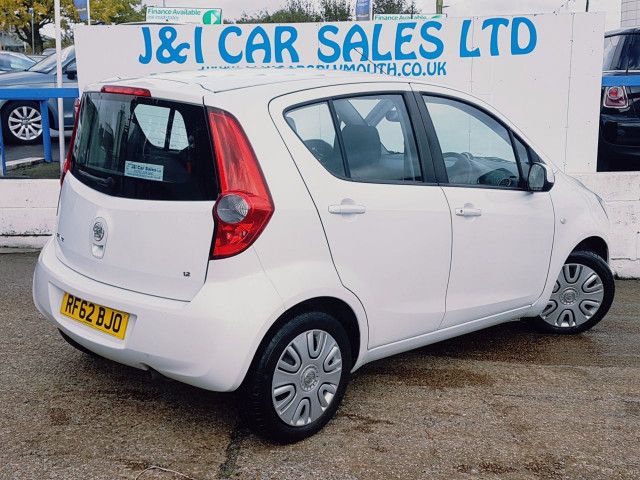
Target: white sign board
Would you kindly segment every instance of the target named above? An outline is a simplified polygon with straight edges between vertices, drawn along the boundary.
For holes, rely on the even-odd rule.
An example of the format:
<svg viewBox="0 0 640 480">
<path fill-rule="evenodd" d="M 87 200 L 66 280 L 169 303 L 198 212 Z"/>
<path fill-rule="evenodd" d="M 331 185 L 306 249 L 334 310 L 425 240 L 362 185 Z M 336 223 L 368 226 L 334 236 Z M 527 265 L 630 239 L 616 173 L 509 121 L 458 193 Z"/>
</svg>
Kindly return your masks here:
<svg viewBox="0 0 640 480">
<path fill-rule="evenodd" d="M 199 8 L 177 7 L 154 7 L 148 6 L 146 10 L 146 22 L 153 23 L 199 24 L 222 24 L 222 10 L 219 8 Z"/>
<path fill-rule="evenodd" d="M 545 14 L 533 16 L 454 18 L 425 20 L 354 22 L 306 24 L 281 24 L 208 26 L 192 25 L 165 26 L 157 25 L 76 26 L 75 39 L 80 89 L 85 85 L 116 76 L 129 77 L 167 71 L 255 66 L 326 69 L 380 73 L 418 79 L 468 92 L 486 101 L 507 116 L 522 130 L 560 167 L 573 172 L 595 172 L 597 144 L 604 27 L 604 15 L 595 13 Z"/>
</svg>

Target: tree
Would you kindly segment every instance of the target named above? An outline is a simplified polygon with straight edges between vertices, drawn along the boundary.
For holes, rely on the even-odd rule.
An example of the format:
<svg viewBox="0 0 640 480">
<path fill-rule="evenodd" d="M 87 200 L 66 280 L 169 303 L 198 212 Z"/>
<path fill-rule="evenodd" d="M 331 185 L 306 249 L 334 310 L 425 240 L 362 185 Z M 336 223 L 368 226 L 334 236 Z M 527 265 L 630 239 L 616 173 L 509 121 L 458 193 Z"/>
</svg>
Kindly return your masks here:
<svg viewBox="0 0 640 480">
<path fill-rule="evenodd" d="M 144 21 L 145 17 L 145 12 L 141 5 L 141 0 L 92 0 L 90 6 L 91 19 L 92 23 L 113 24 L 117 24 L 129 22 L 137 22 Z"/>
<path fill-rule="evenodd" d="M 251 15 L 243 13 L 240 19 L 237 20 L 237 23 L 290 23 L 313 22 L 317 22 L 322 20 L 320 14 L 316 11 L 313 3 L 308 0 L 287 0 L 287 2 L 279 9 L 270 14 L 267 10 L 263 10 Z"/>
<path fill-rule="evenodd" d="M 54 23 L 54 0 L 0 0 L 0 28 L 6 31 L 14 31 L 19 38 L 30 45 L 33 51 L 42 51 L 43 45 L 43 39 L 39 30 L 46 25 Z M 118 23 L 143 20 L 144 15 L 140 7 L 140 0 L 94 0 L 91 4 L 91 16 L 92 22 L 101 23 Z M 61 0 L 61 21 L 63 30 L 68 30 L 69 22 L 79 22 L 79 16 L 72 0 Z M 34 29 L 33 36 L 35 45 L 32 45 L 31 16 L 29 12 L 30 7 L 34 12 Z"/>
<path fill-rule="evenodd" d="M 385 14 L 415 14 L 420 13 L 420 9 L 416 7 L 415 0 L 375 0 L 374 2 L 373 9 L 374 13 Z"/>
<path fill-rule="evenodd" d="M 320 5 L 320 14 L 324 22 L 342 21 L 348 21 L 352 20 L 351 7 L 351 3 L 347 0 L 321 0 Z"/>
<path fill-rule="evenodd" d="M 13 30 L 19 39 L 31 45 L 33 51 L 41 51 L 43 43 L 43 39 L 40 33 L 40 29 L 48 24 L 53 23 L 53 0 L 0 0 L 0 28 L 6 31 Z M 72 0 L 61 0 L 61 10 L 65 16 L 72 12 L 73 6 Z M 29 12 L 29 8 L 33 8 L 34 14 L 34 29 L 33 36 L 35 43 L 35 50 L 32 44 L 31 16 Z"/>
<path fill-rule="evenodd" d="M 315 4 L 312 0 L 287 0 L 285 4 L 279 9 L 270 14 L 267 10 L 262 10 L 250 15 L 245 12 L 240 18 L 236 20 L 236 23 L 293 23 L 331 21 L 348 21 L 352 19 L 350 0 L 320 0 L 320 9 L 317 10 Z"/>
</svg>

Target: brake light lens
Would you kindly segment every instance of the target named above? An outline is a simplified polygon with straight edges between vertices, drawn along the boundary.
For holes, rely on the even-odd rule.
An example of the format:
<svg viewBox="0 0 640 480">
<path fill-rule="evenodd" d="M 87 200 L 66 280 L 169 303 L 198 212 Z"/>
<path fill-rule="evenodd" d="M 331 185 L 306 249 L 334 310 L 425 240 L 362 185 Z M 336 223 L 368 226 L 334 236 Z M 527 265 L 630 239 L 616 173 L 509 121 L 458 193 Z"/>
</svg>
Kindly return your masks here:
<svg viewBox="0 0 640 480">
<path fill-rule="evenodd" d="M 151 94 L 149 90 L 144 88 L 124 86 L 112 85 L 106 85 L 101 88 L 101 93 L 109 93 L 127 95 L 137 96 L 142 97 L 151 97 Z"/>
<path fill-rule="evenodd" d="M 74 124 L 72 132 L 70 139 L 69 145 L 63 166 L 61 172 L 60 180 L 60 184 L 62 187 L 66 173 L 70 170 L 71 166 L 72 153 L 74 146 L 76 135 L 79 118 L 80 109 L 82 104 L 80 99 L 76 99 L 74 102 Z"/>
<path fill-rule="evenodd" d="M 73 110 L 74 108 L 74 119 L 76 119 L 78 115 L 81 103 L 79 98 L 76 98 L 74 101 Z"/>
<path fill-rule="evenodd" d="M 628 99 L 625 87 L 621 86 L 612 86 L 606 88 L 603 103 L 604 107 L 610 108 L 623 109 L 628 107 Z"/>
<path fill-rule="evenodd" d="M 244 131 L 236 118 L 227 112 L 217 109 L 209 109 L 209 120 L 220 185 L 220 194 L 216 202 L 213 213 L 217 221 L 215 231 L 211 259 L 227 258 L 238 254 L 245 250 L 255 241 L 265 228 L 274 211 L 274 205 L 267 185 L 252 147 Z"/>
</svg>

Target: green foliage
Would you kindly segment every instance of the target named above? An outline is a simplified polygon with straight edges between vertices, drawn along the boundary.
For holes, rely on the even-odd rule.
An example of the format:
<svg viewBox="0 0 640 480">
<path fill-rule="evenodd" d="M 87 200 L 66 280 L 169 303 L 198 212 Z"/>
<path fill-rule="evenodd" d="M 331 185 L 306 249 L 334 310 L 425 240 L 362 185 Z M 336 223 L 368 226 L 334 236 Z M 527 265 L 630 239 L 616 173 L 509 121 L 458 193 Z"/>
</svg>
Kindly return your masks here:
<svg viewBox="0 0 640 480">
<path fill-rule="evenodd" d="M 329 22 L 338 21 L 348 21 L 352 20 L 351 3 L 347 0 L 321 0 L 320 5 L 320 13 L 323 21 Z"/>
<path fill-rule="evenodd" d="M 416 5 L 415 0 L 374 0 L 373 11 L 374 13 L 385 14 L 414 14 L 421 13 L 420 9 Z"/>
<path fill-rule="evenodd" d="M 298 23 L 311 22 L 334 21 L 346 21 L 351 20 L 351 4 L 349 0 L 321 0 L 319 10 L 316 9 L 315 3 L 310 0 L 287 0 L 285 4 L 280 8 L 271 13 L 266 10 L 259 11 L 251 15 L 244 13 L 240 18 L 236 20 L 236 23 Z"/>
<path fill-rule="evenodd" d="M 145 13 L 141 5 L 141 0 L 93 0 L 90 4 L 90 9 L 92 23 L 116 24 L 130 22 L 135 22 L 144 21 L 145 17 Z"/>
<path fill-rule="evenodd" d="M 14 31 L 19 38 L 30 45 L 32 37 L 30 8 L 34 9 L 34 37 L 35 43 L 31 51 L 41 51 L 43 47 L 43 39 L 40 33 L 41 28 L 54 22 L 54 0 L 0 0 L 0 29 L 7 31 Z M 140 6 L 141 0 L 93 0 L 90 5 L 92 23 L 119 23 L 144 20 L 144 14 Z M 61 0 L 61 26 L 64 31 L 63 36 L 66 41 L 70 41 L 70 35 L 69 26 L 71 22 L 79 22 L 78 12 L 73 4 L 73 0 Z"/>
</svg>

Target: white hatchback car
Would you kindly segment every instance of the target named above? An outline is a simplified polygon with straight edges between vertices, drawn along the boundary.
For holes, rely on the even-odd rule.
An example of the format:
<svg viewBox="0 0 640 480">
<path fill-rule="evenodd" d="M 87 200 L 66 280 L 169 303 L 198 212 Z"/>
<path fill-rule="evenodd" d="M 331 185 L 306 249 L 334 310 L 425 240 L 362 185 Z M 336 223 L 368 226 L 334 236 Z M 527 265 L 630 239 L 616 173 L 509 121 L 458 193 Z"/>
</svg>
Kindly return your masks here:
<svg viewBox="0 0 640 480">
<path fill-rule="evenodd" d="M 614 295 L 614 280 L 607 263 L 609 222 L 600 198 L 575 180 L 557 170 L 515 126 L 488 105 L 462 92 L 397 78 L 303 71 L 257 69 L 232 72 L 187 72 L 157 75 L 91 87 L 84 92 L 63 179 L 56 232 L 41 253 L 34 276 L 34 303 L 71 344 L 82 350 L 212 391 L 241 391 L 247 424 L 258 433 L 278 441 L 296 441 L 317 431 L 336 413 L 351 372 L 367 362 L 525 316 L 538 327 L 553 333 L 580 333 L 592 327 L 607 313 Z"/>
</svg>

